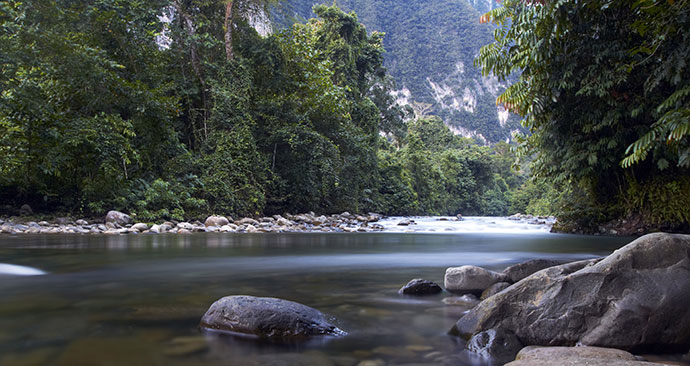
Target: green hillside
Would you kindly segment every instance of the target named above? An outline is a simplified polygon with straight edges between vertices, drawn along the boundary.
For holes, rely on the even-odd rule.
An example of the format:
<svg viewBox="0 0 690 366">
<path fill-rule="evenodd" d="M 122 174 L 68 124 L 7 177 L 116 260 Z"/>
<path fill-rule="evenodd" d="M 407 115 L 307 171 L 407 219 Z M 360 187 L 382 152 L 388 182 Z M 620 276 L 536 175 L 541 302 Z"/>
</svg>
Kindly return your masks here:
<svg viewBox="0 0 690 366">
<path fill-rule="evenodd" d="M 493 2 L 473 1 L 478 10 L 465 0 L 442 1 L 342 0 L 336 3 L 346 11 L 356 11 L 361 22 L 371 31 L 385 32 L 384 46 L 386 50 L 384 62 L 397 84 L 397 96 L 399 100 L 412 104 L 420 113 L 438 115 L 458 134 L 475 137 L 484 142 L 503 141 L 511 137 L 511 131 L 520 129 L 519 118 L 500 112 L 495 105 L 495 97 L 505 87 L 493 78 L 482 78 L 480 71 L 472 65 L 480 47 L 492 41 L 492 27 L 478 22 L 480 12 L 496 6 Z M 288 23 L 287 18 L 298 19 L 312 17 L 311 8 L 313 1 L 288 0 L 276 20 L 280 24 Z M 322 3 L 332 3 L 327 0 Z"/>
</svg>

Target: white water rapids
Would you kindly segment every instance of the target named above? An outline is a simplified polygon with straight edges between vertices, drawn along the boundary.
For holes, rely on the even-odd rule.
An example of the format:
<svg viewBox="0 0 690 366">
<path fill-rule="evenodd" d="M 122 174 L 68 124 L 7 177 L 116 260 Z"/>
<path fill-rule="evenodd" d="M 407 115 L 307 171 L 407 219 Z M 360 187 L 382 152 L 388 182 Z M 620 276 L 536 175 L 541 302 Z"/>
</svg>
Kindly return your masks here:
<svg viewBox="0 0 690 366">
<path fill-rule="evenodd" d="M 511 219 L 507 217 L 465 217 L 460 221 L 455 221 L 456 217 L 433 217 L 425 216 L 423 217 L 387 217 L 379 222 L 384 228 L 385 232 L 403 233 L 408 232 L 431 233 L 485 233 L 508 234 L 530 234 L 549 233 L 553 222 L 547 219 L 540 220 L 536 219 Z M 415 223 L 406 226 L 398 225 L 401 221 L 410 220 Z"/>
</svg>

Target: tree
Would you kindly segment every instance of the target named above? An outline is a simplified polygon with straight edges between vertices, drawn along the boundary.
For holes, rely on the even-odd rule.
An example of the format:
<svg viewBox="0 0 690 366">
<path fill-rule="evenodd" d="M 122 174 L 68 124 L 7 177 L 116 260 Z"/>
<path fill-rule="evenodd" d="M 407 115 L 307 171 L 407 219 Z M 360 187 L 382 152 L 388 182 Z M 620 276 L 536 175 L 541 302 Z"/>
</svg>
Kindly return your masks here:
<svg viewBox="0 0 690 366">
<path fill-rule="evenodd" d="M 688 145 L 687 105 L 688 67 L 680 55 L 687 53 L 690 40 L 681 30 L 690 26 L 687 2 L 628 2 L 593 0 L 578 2 L 509 0 L 480 18 L 497 24 L 494 43 L 483 47 L 476 62 L 486 75 L 493 74 L 505 80 L 515 72 L 522 74 L 496 101 L 524 117 L 523 123 L 533 134 L 522 138 L 521 157 L 534 155 L 533 172 L 558 184 L 580 190 L 601 213 L 604 219 L 626 214 L 642 214 L 652 221 L 660 214 L 651 208 L 649 199 L 631 200 L 630 187 L 658 185 L 656 178 L 662 177 L 665 182 L 688 178 Z M 664 200 L 689 200 L 688 195 L 669 192 Z M 663 225 L 678 225 L 678 221 L 670 220 Z"/>
</svg>

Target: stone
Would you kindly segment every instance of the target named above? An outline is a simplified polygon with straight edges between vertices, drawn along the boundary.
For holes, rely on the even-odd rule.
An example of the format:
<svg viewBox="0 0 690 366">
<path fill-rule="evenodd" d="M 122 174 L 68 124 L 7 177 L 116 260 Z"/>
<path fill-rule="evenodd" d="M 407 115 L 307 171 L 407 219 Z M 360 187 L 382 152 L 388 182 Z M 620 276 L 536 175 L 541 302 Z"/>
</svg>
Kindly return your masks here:
<svg viewBox="0 0 690 366">
<path fill-rule="evenodd" d="M 471 294 L 464 294 L 466 295 L 459 296 L 447 297 L 442 300 L 443 303 L 447 305 L 461 306 L 467 308 L 471 308 L 477 305 L 480 301 L 475 295 Z"/>
<path fill-rule="evenodd" d="M 194 228 L 194 225 L 190 224 L 192 223 L 185 222 L 181 222 L 176 225 L 177 230 L 178 229 L 183 229 L 187 230 L 191 232 Z"/>
<path fill-rule="evenodd" d="M 105 222 L 108 223 L 112 223 L 120 225 L 125 225 L 130 224 L 132 220 L 130 216 L 124 213 L 117 211 L 111 210 L 113 211 L 109 211 L 106 215 Z"/>
<path fill-rule="evenodd" d="M 130 228 L 133 230 L 135 230 L 139 232 L 142 232 L 149 229 L 149 227 L 147 224 L 143 223 L 136 223 Z"/>
<path fill-rule="evenodd" d="M 464 219 L 462 215 L 463 214 L 457 214 L 456 216 L 456 220 L 459 221 L 463 221 Z"/>
<path fill-rule="evenodd" d="M 157 224 L 153 224 L 149 230 L 149 232 L 154 233 L 156 234 L 161 233 L 161 226 Z"/>
<path fill-rule="evenodd" d="M 622 350 L 609 348 L 585 346 L 577 347 L 562 347 L 558 346 L 552 347 L 532 346 L 528 346 L 519 351 L 515 359 L 518 360 L 550 360 L 572 358 L 584 358 L 637 361 L 636 357 L 632 354 Z"/>
<path fill-rule="evenodd" d="M 237 221 L 235 221 L 235 224 L 240 225 L 258 225 L 259 223 L 258 221 L 250 218 L 242 218 L 241 220 Z"/>
<path fill-rule="evenodd" d="M 506 364 L 506 366 L 545 366 L 550 365 L 579 366 L 658 366 L 662 364 L 646 362 L 641 362 L 633 355 L 627 352 L 617 349 L 594 347 L 540 347 L 530 346 L 522 349 L 518 354 L 515 361 Z"/>
<path fill-rule="evenodd" d="M 313 225 L 321 225 L 325 224 L 328 220 L 326 216 L 322 215 L 318 217 L 317 217 L 312 220 L 311 220 Z"/>
<path fill-rule="evenodd" d="M 191 231 L 187 229 L 178 229 L 177 232 L 179 234 L 191 234 Z"/>
<path fill-rule="evenodd" d="M 408 219 L 401 219 L 403 220 L 399 221 L 397 225 L 400 226 L 408 226 L 412 224 L 413 222 L 412 220 Z"/>
<path fill-rule="evenodd" d="M 507 276 L 510 283 L 515 283 L 521 280 L 538 271 L 551 267 L 559 265 L 566 263 L 566 262 L 557 260 L 543 259 L 536 259 L 521 263 L 508 267 L 502 273 Z"/>
<path fill-rule="evenodd" d="M 483 300 L 500 292 L 509 287 L 510 287 L 511 284 L 507 282 L 499 282 L 492 285 L 482 292 L 480 299 Z"/>
<path fill-rule="evenodd" d="M 77 225 L 84 226 L 88 225 L 88 222 L 87 221 L 83 219 L 80 219 L 75 222 Z"/>
<path fill-rule="evenodd" d="M 207 227 L 212 226 L 221 227 L 230 223 L 229 219 L 223 216 L 209 216 L 205 221 L 204 225 Z"/>
<path fill-rule="evenodd" d="M 476 334 L 469 340 L 466 347 L 468 351 L 475 353 L 484 358 L 489 358 L 498 361 L 507 361 L 512 360 L 521 349 L 522 345 L 516 336 L 512 332 L 502 329 L 490 329 Z"/>
<path fill-rule="evenodd" d="M 282 217 L 281 217 L 277 219 L 276 222 L 279 226 L 290 226 L 294 224 L 290 221 Z"/>
<path fill-rule="evenodd" d="M 32 207 L 27 204 L 25 204 L 21 206 L 19 210 L 19 215 L 22 216 L 28 216 L 33 214 L 33 212 Z"/>
<path fill-rule="evenodd" d="M 442 292 L 442 288 L 437 284 L 431 281 L 426 280 L 422 279 L 413 279 L 401 288 L 398 292 L 399 294 L 410 295 L 429 295 L 436 294 Z"/>
<path fill-rule="evenodd" d="M 499 282 L 504 282 L 508 278 L 503 274 L 487 270 L 480 267 L 469 265 L 464 266 L 448 268 L 445 273 L 444 282 L 446 290 L 451 292 L 460 293 L 480 293 L 492 285 Z"/>
<path fill-rule="evenodd" d="M 690 348 L 690 275 L 690 235 L 655 233 L 641 237 L 601 260 L 597 259 L 574 262 L 539 271 L 482 302 L 457 321 L 452 333 L 466 337 L 491 329 L 501 329 L 513 332 L 523 344 L 551 346 L 572 346 L 577 344 L 624 349 L 654 348 L 659 351 Z"/>
<path fill-rule="evenodd" d="M 248 296 L 227 296 L 213 303 L 201 320 L 200 326 L 205 329 L 234 332 L 256 336 L 260 338 L 295 339 L 302 339 L 314 336 L 342 336 L 346 333 L 330 322 L 323 313 L 313 308 L 295 302 L 274 298 L 264 298 Z"/>
</svg>

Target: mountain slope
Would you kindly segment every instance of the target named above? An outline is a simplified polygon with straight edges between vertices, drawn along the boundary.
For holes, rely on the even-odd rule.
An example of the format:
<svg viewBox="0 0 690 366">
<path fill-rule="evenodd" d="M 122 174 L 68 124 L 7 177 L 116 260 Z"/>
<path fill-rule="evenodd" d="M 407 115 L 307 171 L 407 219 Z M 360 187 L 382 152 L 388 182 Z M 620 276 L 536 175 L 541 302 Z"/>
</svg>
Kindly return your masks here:
<svg viewBox="0 0 690 366">
<path fill-rule="evenodd" d="M 492 27 L 478 23 L 479 13 L 474 4 L 481 12 L 497 5 L 490 0 L 473 0 L 473 6 L 465 0 L 412 0 L 403 2 L 392 0 L 341 0 L 336 3 L 346 11 L 355 11 L 368 30 L 385 32 L 384 45 L 386 49 L 385 62 L 398 87 L 397 95 L 400 101 L 412 104 L 419 113 L 439 115 L 457 134 L 475 137 L 484 142 L 492 143 L 509 139 L 512 131 L 520 130 L 519 119 L 495 106 L 495 98 L 505 87 L 494 78 L 483 78 L 478 69 L 472 65 L 479 48 L 492 40 Z M 284 7 L 290 14 L 298 18 L 307 18 L 311 16 L 311 7 L 316 3 L 332 3 L 328 1 L 288 0 Z"/>
</svg>

